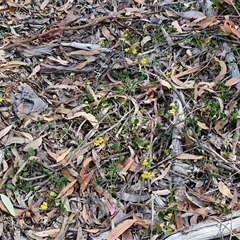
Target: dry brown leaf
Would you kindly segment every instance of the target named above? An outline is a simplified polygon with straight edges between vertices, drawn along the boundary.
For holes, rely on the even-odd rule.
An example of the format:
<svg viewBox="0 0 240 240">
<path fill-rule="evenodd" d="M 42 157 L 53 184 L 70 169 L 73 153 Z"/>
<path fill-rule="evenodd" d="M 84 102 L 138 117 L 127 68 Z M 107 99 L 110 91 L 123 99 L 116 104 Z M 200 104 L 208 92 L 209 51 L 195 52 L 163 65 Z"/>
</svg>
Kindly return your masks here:
<svg viewBox="0 0 240 240">
<path fill-rule="evenodd" d="M 232 29 L 236 28 L 235 27 L 234 21 L 233 23 L 231 20 L 227 19 L 225 19 L 224 24 L 223 26 L 220 26 L 221 30 L 227 34 L 231 34 L 232 33 Z"/>
<path fill-rule="evenodd" d="M 187 150 L 190 148 L 193 142 L 189 136 L 186 132 L 183 132 L 184 138 L 185 140 L 184 149 Z"/>
<path fill-rule="evenodd" d="M 48 150 L 47 151 L 47 152 L 49 155 L 50 156 L 55 160 L 57 161 L 57 159 L 59 156 L 59 155 Z"/>
<path fill-rule="evenodd" d="M 206 209 L 202 208 L 196 208 L 198 209 L 194 209 L 194 213 L 195 212 L 203 216 L 203 218 L 207 217 L 208 213 L 208 211 Z"/>
<path fill-rule="evenodd" d="M 181 216 L 175 212 L 175 219 L 174 217 L 175 221 L 177 230 L 182 229 L 184 225 L 183 224 L 183 220 Z"/>
<path fill-rule="evenodd" d="M 160 235 L 158 234 L 156 234 L 152 236 L 151 240 L 157 240 L 158 239 Z"/>
<path fill-rule="evenodd" d="M 126 60 L 127 65 L 133 65 L 135 63 L 129 58 L 125 57 L 125 62 Z"/>
<path fill-rule="evenodd" d="M 38 231 L 33 232 L 36 236 L 41 237 L 50 237 L 55 234 L 60 232 L 60 229 L 56 228 L 52 229 L 36 232 Z"/>
<path fill-rule="evenodd" d="M 122 240 L 127 240 L 134 239 L 132 233 L 130 229 L 128 229 L 124 232 L 123 232 L 122 236 Z"/>
<path fill-rule="evenodd" d="M 198 22 L 197 23 L 198 27 L 199 25 L 201 29 L 204 29 L 208 27 L 208 26 L 212 26 L 216 19 L 216 16 L 208 16 L 202 19 Z"/>
<path fill-rule="evenodd" d="M 75 179 L 70 173 L 68 169 L 69 168 L 63 168 L 62 171 L 62 175 L 66 177 L 70 183 L 71 182 L 75 180 Z"/>
<path fill-rule="evenodd" d="M 151 41 L 151 37 L 149 36 L 144 37 L 141 41 L 141 46 L 142 46 L 146 43 L 150 41 Z"/>
<path fill-rule="evenodd" d="M 127 174 L 127 172 L 130 168 L 134 161 L 134 159 L 130 157 L 131 158 L 128 158 L 123 162 L 127 163 L 124 167 L 119 173 L 123 174 Z"/>
<path fill-rule="evenodd" d="M 191 74 L 196 72 L 200 70 L 201 70 L 202 66 L 203 65 L 197 65 L 195 66 L 190 68 L 184 71 L 179 73 L 176 75 L 174 76 L 177 78 Z"/>
<path fill-rule="evenodd" d="M 171 77 L 172 81 L 176 84 L 176 88 L 179 89 L 193 89 L 194 87 L 195 81 L 188 80 L 188 81 L 183 82 L 178 79 L 179 78 L 175 76 L 177 75 L 172 75 Z"/>
<path fill-rule="evenodd" d="M 70 63 L 68 61 L 58 58 L 52 57 L 54 56 L 48 56 L 48 59 L 54 62 L 56 62 L 64 66 L 66 66 Z"/>
<path fill-rule="evenodd" d="M 68 56 L 75 56 L 79 55 L 88 56 L 93 56 L 101 53 L 97 50 L 88 50 L 90 51 L 83 50 L 79 50 L 77 51 L 73 51 L 68 53 Z"/>
<path fill-rule="evenodd" d="M 129 51 L 130 52 L 132 52 L 132 50 L 138 48 L 138 47 L 140 44 L 140 42 L 136 42 L 130 46 Z"/>
<path fill-rule="evenodd" d="M 173 21 L 172 23 L 173 27 L 177 30 L 178 33 L 182 33 L 183 32 L 181 26 L 180 26 L 178 21 Z"/>
<path fill-rule="evenodd" d="M 55 7 L 57 10 L 58 11 L 63 11 L 67 12 L 67 10 L 70 4 L 71 4 L 75 1 L 73 0 L 68 0 L 66 3 L 61 6 L 57 7 L 59 6 L 55 6 Z"/>
<path fill-rule="evenodd" d="M 199 214 L 194 214 L 190 219 L 190 225 L 195 225 L 199 222 L 197 220 L 199 216 Z"/>
<path fill-rule="evenodd" d="M 81 186 L 80 185 L 80 190 L 81 192 L 85 191 L 85 190 L 90 182 L 96 169 L 94 169 L 92 170 L 88 173 L 84 175 L 84 176 L 79 179 L 79 182 Z"/>
<path fill-rule="evenodd" d="M 145 228 L 147 228 L 151 225 L 143 219 L 139 217 L 134 213 L 133 214 L 133 219 L 137 221 L 135 223 Z"/>
<path fill-rule="evenodd" d="M 0 175 L 2 178 L 2 174 L 3 175 L 6 170 L 7 172 L 8 166 L 7 161 L 3 159 L 2 162 L 3 168 L 1 168 Z"/>
<path fill-rule="evenodd" d="M 220 81 L 224 78 L 226 73 L 227 73 L 227 68 L 226 64 L 222 61 L 215 57 L 214 60 L 219 63 L 219 64 L 221 68 L 219 75 L 215 78 L 215 81 Z"/>
<path fill-rule="evenodd" d="M 0 132 L 0 139 L 8 133 L 11 129 L 13 125 L 10 125 L 8 126 L 2 130 Z"/>
<path fill-rule="evenodd" d="M 234 22 L 233 22 L 227 18 L 226 19 L 223 26 L 220 26 L 221 30 L 227 34 L 233 34 L 240 39 L 240 34 L 239 30 L 236 29 Z"/>
<path fill-rule="evenodd" d="M 107 240 L 113 240 L 117 239 L 120 235 L 132 226 L 137 220 L 135 219 L 129 219 L 127 220 L 126 220 L 119 224 L 113 229 L 111 231 L 108 236 Z"/>
<path fill-rule="evenodd" d="M 19 209 L 15 208 L 14 207 L 15 217 L 19 217 L 23 215 L 27 210 L 28 209 Z M 2 201 L 0 199 L 0 209 L 5 212 L 9 214 L 10 214 Z"/>
<path fill-rule="evenodd" d="M 237 29 L 231 28 L 232 33 L 238 37 L 240 40 L 240 33 Z"/>
<path fill-rule="evenodd" d="M 90 157 L 86 158 L 83 162 L 82 167 L 79 173 L 79 176 L 82 177 L 83 177 L 90 162 L 93 160 L 92 157 Z"/>
<path fill-rule="evenodd" d="M 104 37 L 108 40 L 114 40 L 115 38 L 110 32 L 105 25 L 102 27 L 102 32 Z"/>
<path fill-rule="evenodd" d="M 172 192 L 170 190 L 166 189 L 162 190 L 158 190 L 154 191 L 151 192 L 160 196 L 166 196 L 170 194 Z"/>
<path fill-rule="evenodd" d="M 19 136 L 23 136 L 23 137 L 28 139 L 30 143 L 31 142 L 35 140 L 34 139 L 33 137 L 30 133 L 15 131 L 13 130 L 14 134 L 18 135 Z"/>
<path fill-rule="evenodd" d="M 167 168 L 163 171 L 161 175 L 157 177 L 152 179 L 151 181 L 151 185 L 152 184 L 156 181 L 163 179 L 168 173 L 170 170 L 170 166 L 171 168 L 172 163 L 170 163 Z"/>
<path fill-rule="evenodd" d="M 35 66 L 33 70 L 32 69 L 32 73 L 28 76 L 28 79 L 36 75 L 37 72 L 39 72 L 41 67 L 39 66 L 41 65 L 36 65 L 38 66 Z"/>
<path fill-rule="evenodd" d="M 240 80 L 236 78 L 231 78 L 225 82 L 225 86 L 229 87 L 233 86 L 238 83 L 240 82 Z"/>
<path fill-rule="evenodd" d="M 179 154 L 176 158 L 180 160 L 198 160 L 203 158 L 203 156 L 201 155 L 197 155 L 185 153 L 180 153 L 182 154 Z"/>
<path fill-rule="evenodd" d="M 159 78 L 158 79 L 164 87 L 168 88 L 169 90 L 171 87 L 171 86 L 166 80 Z"/>
<path fill-rule="evenodd" d="M 44 10 L 47 5 L 49 4 L 50 0 L 45 0 L 41 3 L 40 8 L 42 10 Z"/>
<path fill-rule="evenodd" d="M 129 168 L 128 170 L 132 172 L 135 172 L 140 170 L 141 168 L 142 170 L 142 165 L 139 163 L 133 162 Z"/>
<path fill-rule="evenodd" d="M 217 84 L 214 82 L 200 82 L 196 84 L 195 83 L 194 90 L 194 98 L 195 100 L 199 97 L 204 93 L 205 93 L 205 89 L 206 90 L 210 92 L 215 92 L 211 89 Z"/>
<path fill-rule="evenodd" d="M 214 129 L 221 137 L 222 135 L 222 133 L 220 132 L 229 121 L 228 122 L 228 118 L 224 118 L 219 120 L 215 123 Z"/>
<path fill-rule="evenodd" d="M 106 205 L 109 212 L 111 216 L 116 212 L 116 210 L 114 206 L 112 204 L 105 200 L 106 201 L 103 201 L 105 205 Z"/>
<path fill-rule="evenodd" d="M 81 69 L 85 67 L 88 63 L 88 61 L 85 61 L 81 62 L 78 64 L 77 65 L 75 68 L 76 69 Z"/>
<path fill-rule="evenodd" d="M 90 217 L 86 208 L 86 206 L 87 205 L 83 204 L 82 217 L 84 221 L 88 224 L 89 224 L 89 221 Z"/>
<path fill-rule="evenodd" d="M 74 11 L 68 11 L 66 18 L 64 19 L 59 23 L 56 24 L 60 27 L 64 27 L 70 23 L 74 21 L 78 18 L 77 15 L 74 14 Z"/>
<path fill-rule="evenodd" d="M 234 192 L 233 197 L 230 203 L 227 208 L 229 209 L 233 209 L 236 205 L 238 202 L 238 193 L 236 189 L 237 188 L 234 188 Z"/>
<path fill-rule="evenodd" d="M 32 148 L 34 150 L 38 149 L 41 145 L 42 143 L 42 137 L 39 137 L 39 138 L 27 144 L 23 149 L 23 151 L 27 152 L 29 148 Z"/>
<path fill-rule="evenodd" d="M 177 18 L 179 17 L 177 14 L 172 11 L 165 9 L 165 11 L 166 15 L 170 17 Z"/>
<path fill-rule="evenodd" d="M 24 169 L 28 162 L 29 161 L 24 161 L 23 163 L 18 170 L 12 179 L 12 183 L 15 187 L 16 186 L 17 178 L 19 173 Z"/>
<path fill-rule="evenodd" d="M 95 228 L 97 229 L 83 229 L 83 231 L 91 233 L 97 233 L 102 229 L 99 229 Z"/>
<path fill-rule="evenodd" d="M 96 117 L 89 113 L 83 112 L 77 112 L 72 115 L 67 116 L 66 119 L 69 120 L 80 117 L 84 117 L 86 119 L 91 123 L 93 127 L 97 128 L 98 126 L 98 119 L 97 121 Z"/>
<path fill-rule="evenodd" d="M 68 149 L 63 153 L 59 156 L 57 157 L 56 162 L 60 162 L 65 159 L 66 156 L 71 152 L 72 148 L 71 146 L 69 149 Z"/>
<path fill-rule="evenodd" d="M 233 198 L 233 197 L 232 193 L 231 193 L 229 188 L 221 181 L 218 183 L 218 187 L 219 191 L 223 194 L 222 195 L 227 197 L 231 199 Z"/>
<path fill-rule="evenodd" d="M 198 120 L 197 125 L 201 128 L 206 130 L 210 129 L 209 128 L 206 124 L 199 121 Z"/>
<path fill-rule="evenodd" d="M 6 0 L 6 4 L 10 7 L 22 8 L 20 7 L 22 7 L 21 4 L 15 3 L 14 1 L 10 0 Z"/>
<path fill-rule="evenodd" d="M 75 180 L 65 186 L 60 192 L 57 197 L 57 198 L 61 198 L 62 196 L 66 196 L 65 195 L 68 191 L 68 190 L 72 188 L 77 181 L 77 179 L 75 179 Z M 73 191 L 72 189 L 71 191 Z"/>
<path fill-rule="evenodd" d="M 134 0 L 135 2 L 141 4 L 145 4 L 145 0 Z"/>
</svg>

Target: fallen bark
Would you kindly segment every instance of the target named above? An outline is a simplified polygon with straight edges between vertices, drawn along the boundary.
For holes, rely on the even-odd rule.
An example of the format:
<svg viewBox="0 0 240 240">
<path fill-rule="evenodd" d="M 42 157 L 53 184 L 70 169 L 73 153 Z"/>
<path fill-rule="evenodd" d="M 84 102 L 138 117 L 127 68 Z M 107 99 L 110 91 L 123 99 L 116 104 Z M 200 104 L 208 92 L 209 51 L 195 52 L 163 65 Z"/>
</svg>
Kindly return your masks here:
<svg viewBox="0 0 240 240">
<path fill-rule="evenodd" d="M 164 240 L 193 240 L 191 239 L 198 240 L 209 240 L 223 237 L 232 235 L 233 237 L 235 233 L 239 233 L 240 231 L 240 210 L 235 212 L 224 217 L 218 218 L 216 218 L 209 220 L 204 221 L 192 226 L 188 227 L 187 227 L 164 238 Z"/>
</svg>

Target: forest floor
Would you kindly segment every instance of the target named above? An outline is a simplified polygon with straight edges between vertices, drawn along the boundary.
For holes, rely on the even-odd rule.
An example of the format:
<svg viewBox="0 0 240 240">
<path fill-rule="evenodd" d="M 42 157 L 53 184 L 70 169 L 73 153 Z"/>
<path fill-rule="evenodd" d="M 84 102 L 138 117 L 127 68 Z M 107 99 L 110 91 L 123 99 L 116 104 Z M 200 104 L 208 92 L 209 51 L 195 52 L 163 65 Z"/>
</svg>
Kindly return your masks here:
<svg viewBox="0 0 240 240">
<path fill-rule="evenodd" d="M 229 0 L 199 1 L 166 1 L 128 0 L 123 1 L 65 0 L 54 1 L 46 0 L 36 3 L 32 1 L 2 0 L 0 8 L 0 82 L 0 145 L 0 236 L 2 240 L 17 239 L 73 239 L 110 240 L 203 239 L 240 239 L 240 233 L 240 183 L 240 143 L 239 139 L 240 121 L 240 75 L 239 71 L 240 53 L 240 13 L 240 1 Z"/>
</svg>

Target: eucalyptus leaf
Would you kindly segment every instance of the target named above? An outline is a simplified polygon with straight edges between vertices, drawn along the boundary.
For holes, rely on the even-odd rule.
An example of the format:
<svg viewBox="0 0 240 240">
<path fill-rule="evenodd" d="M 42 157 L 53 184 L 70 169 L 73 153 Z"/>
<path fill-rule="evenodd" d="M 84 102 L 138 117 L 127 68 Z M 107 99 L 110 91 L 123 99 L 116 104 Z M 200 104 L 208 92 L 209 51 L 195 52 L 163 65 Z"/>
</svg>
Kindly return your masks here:
<svg viewBox="0 0 240 240">
<path fill-rule="evenodd" d="M 15 217 L 15 213 L 13 205 L 11 202 L 11 201 L 6 195 L 2 194 L 0 194 L 1 199 L 3 203 L 11 215 Z"/>
</svg>

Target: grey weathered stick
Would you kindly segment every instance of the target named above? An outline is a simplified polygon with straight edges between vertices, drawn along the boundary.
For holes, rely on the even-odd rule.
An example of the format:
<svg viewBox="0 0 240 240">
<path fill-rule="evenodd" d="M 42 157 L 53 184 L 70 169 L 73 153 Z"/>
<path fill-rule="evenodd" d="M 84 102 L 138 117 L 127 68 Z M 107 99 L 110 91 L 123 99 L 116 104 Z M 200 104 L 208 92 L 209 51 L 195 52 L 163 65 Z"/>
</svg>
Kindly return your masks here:
<svg viewBox="0 0 240 240">
<path fill-rule="evenodd" d="M 233 213 L 221 218 L 216 218 L 202 222 L 201 222 L 197 224 L 183 229 L 178 232 L 176 232 L 169 236 L 164 238 L 164 240 L 208 240 L 212 239 L 219 238 L 233 234 L 234 236 L 233 232 L 240 232 L 240 211 L 237 211 Z"/>
</svg>

